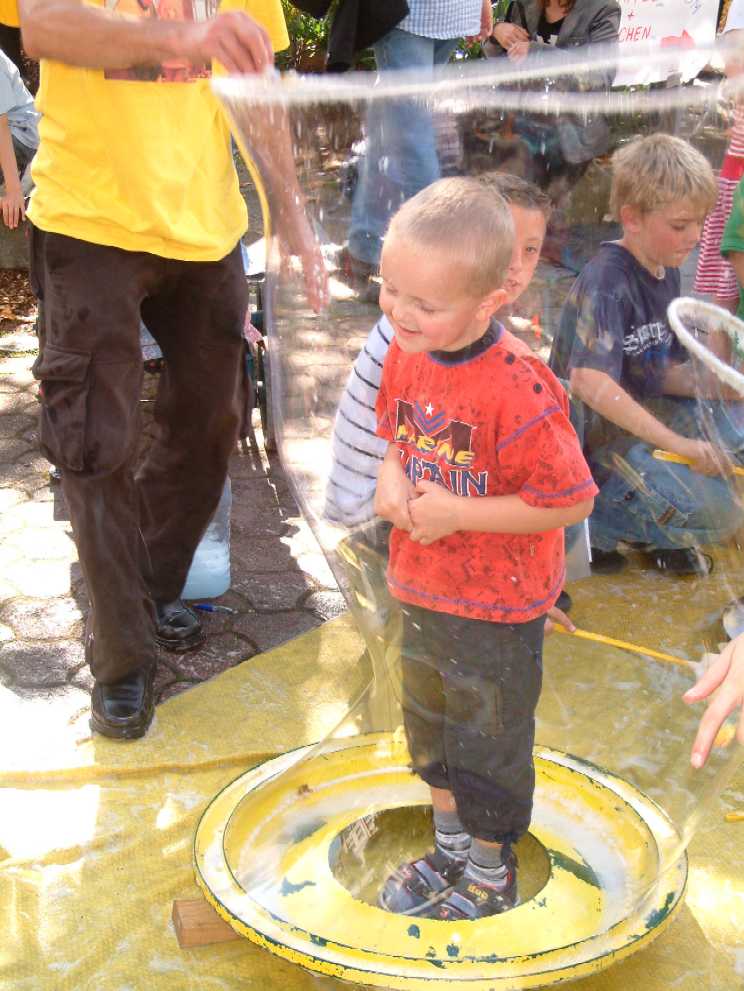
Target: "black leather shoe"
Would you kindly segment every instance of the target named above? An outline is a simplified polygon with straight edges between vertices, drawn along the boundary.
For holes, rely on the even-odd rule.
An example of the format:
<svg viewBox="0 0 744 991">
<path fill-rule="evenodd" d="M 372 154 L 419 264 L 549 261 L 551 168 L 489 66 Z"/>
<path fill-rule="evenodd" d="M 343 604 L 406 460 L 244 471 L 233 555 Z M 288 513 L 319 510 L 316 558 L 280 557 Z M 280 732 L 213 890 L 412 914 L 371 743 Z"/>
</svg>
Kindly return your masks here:
<svg viewBox="0 0 744 991">
<path fill-rule="evenodd" d="M 152 720 L 154 711 L 153 690 L 155 666 L 151 664 L 134 672 L 111 684 L 103 684 L 97 681 L 92 692 L 90 725 L 94 731 L 106 737 L 118 739 L 133 739 L 141 737 L 145 734 Z"/>
<path fill-rule="evenodd" d="M 194 649 L 204 643 L 205 637 L 201 623 L 195 612 L 180 599 L 167 603 L 155 603 L 156 617 L 156 642 L 161 646 L 170 651 L 179 653 Z"/>
<path fill-rule="evenodd" d="M 625 569 L 627 565 L 627 560 L 623 554 L 616 550 L 606 551 L 591 547 L 591 570 L 593 574 L 610 575 L 619 573 Z"/>
<path fill-rule="evenodd" d="M 705 577 L 713 571 L 713 558 L 708 554 L 702 553 L 695 548 L 675 548 L 673 549 L 657 549 L 648 552 L 648 556 L 653 566 L 657 569 L 673 576 L 690 576 Z"/>
</svg>

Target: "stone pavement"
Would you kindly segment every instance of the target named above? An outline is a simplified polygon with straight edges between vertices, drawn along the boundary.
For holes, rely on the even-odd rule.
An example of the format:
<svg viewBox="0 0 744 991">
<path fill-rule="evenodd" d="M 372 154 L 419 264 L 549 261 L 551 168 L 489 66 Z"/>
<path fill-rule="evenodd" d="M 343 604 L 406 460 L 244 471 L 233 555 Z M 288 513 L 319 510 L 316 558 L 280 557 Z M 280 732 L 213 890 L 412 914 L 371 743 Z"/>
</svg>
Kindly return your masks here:
<svg viewBox="0 0 744 991">
<path fill-rule="evenodd" d="M 36 383 L 31 374 L 36 339 L 25 333 L 0 336 L 0 684 L 29 702 L 64 702 L 71 719 L 81 718 L 88 705 L 92 679 L 84 663 L 82 637 L 88 604 L 61 487 L 49 481 L 49 464 L 38 450 Z M 316 626 L 343 610 L 343 600 L 310 529 L 301 517 L 275 455 L 268 459 L 261 446 L 258 423 L 259 451 L 237 449 L 230 468 L 232 483 L 232 588 L 218 601 L 235 609 L 235 614 L 203 614 L 208 639 L 200 650 L 180 655 L 160 651 L 156 686 L 158 702 L 184 690 Z M 152 391 L 153 381 L 146 382 L 143 396 Z M 147 424 L 147 402 L 142 407 Z"/>
</svg>

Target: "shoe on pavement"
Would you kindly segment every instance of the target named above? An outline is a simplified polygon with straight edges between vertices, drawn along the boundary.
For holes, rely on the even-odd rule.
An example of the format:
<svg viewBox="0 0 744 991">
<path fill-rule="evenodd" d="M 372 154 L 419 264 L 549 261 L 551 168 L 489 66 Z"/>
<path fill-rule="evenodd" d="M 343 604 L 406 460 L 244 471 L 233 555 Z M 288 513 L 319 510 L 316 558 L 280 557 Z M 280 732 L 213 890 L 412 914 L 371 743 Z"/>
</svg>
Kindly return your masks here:
<svg viewBox="0 0 744 991">
<path fill-rule="evenodd" d="M 673 576 L 691 576 L 706 577 L 713 571 L 713 561 L 711 556 L 703 553 L 694 548 L 674 548 L 672 549 L 655 549 L 647 552 L 653 566 L 658 570 Z"/>
<path fill-rule="evenodd" d="M 103 736 L 116 739 L 133 739 L 141 737 L 145 734 L 152 720 L 154 711 L 153 685 L 155 670 L 155 664 L 149 664 L 110 684 L 106 684 L 96 681 L 91 696 L 91 708 L 90 725 L 92 730 Z"/>
<path fill-rule="evenodd" d="M 380 285 L 378 277 L 379 265 L 366 262 L 351 254 L 347 246 L 341 250 L 338 259 L 338 277 L 357 293 L 361 301 L 377 305 L 379 303 Z"/>
<path fill-rule="evenodd" d="M 204 642 L 205 636 L 201 622 L 195 612 L 180 599 L 167 603 L 155 602 L 156 622 L 156 641 L 159 645 L 172 652 L 180 653 L 194 649 Z"/>
<path fill-rule="evenodd" d="M 627 561 L 623 554 L 616 550 L 606 551 L 592 547 L 591 550 L 591 571 L 595 574 L 609 575 L 618 573 L 624 570 L 627 565 Z"/>
</svg>

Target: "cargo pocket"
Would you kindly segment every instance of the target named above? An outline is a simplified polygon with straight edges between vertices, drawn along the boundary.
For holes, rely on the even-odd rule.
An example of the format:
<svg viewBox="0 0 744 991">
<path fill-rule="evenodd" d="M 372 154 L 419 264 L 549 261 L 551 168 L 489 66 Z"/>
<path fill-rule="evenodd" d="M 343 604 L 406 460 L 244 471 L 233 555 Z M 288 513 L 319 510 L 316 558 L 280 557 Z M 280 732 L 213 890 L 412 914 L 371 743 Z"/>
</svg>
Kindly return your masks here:
<svg viewBox="0 0 744 991">
<path fill-rule="evenodd" d="M 40 391 L 41 406 L 40 427 L 40 443 L 42 451 L 53 464 L 77 471 L 83 471 L 89 382 L 88 373 L 91 357 L 90 353 L 71 351 L 47 344 L 33 365 L 33 375 L 41 382 Z"/>
</svg>

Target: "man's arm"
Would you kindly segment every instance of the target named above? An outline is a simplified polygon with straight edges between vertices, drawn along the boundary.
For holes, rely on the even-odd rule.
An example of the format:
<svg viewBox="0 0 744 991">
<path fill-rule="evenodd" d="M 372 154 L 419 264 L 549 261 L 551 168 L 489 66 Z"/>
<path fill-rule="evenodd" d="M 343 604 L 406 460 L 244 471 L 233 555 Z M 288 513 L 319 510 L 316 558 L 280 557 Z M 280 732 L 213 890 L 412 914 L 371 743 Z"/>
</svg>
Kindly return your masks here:
<svg viewBox="0 0 744 991">
<path fill-rule="evenodd" d="M 608 420 L 639 439 L 654 447 L 670 451 L 690 460 L 693 470 L 706 474 L 720 474 L 727 461 L 726 457 L 712 445 L 704 441 L 684 437 L 667 427 L 634 399 L 606 373 L 590 368 L 573 368 L 570 377 L 571 393 Z"/>
<path fill-rule="evenodd" d="M 194 64 L 202 64 L 216 58 L 230 73 L 260 72 L 273 64 L 273 50 L 268 36 L 264 29 L 245 13 L 234 11 L 224 13 L 204 22 L 140 20 L 123 17 L 101 8 L 85 7 L 80 0 L 20 0 L 19 7 L 24 48 L 31 57 L 52 59 L 76 66 L 104 69 L 123 69 L 142 64 L 156 64 L 175 58 L 185 58 Z"/>
<path fill-rule="evenodd" d="M 305 197 L 299 185 L 287 111 L 281 106 L 246 107 L 232 106 L 233 115 L 238 125 L 237 137 L 246 140 L 245 153 L 240 140 L 239 146 L 249 168 L 255 162 L 268 194 L 272 230 L 278 235 L 282 255 L 297 255 L 301 262 L 307 297 L 314 310 L 318 311 L 328 303 L 327 273 L 318 241 L 308 219 Z"/>
<path fill-rule="evenodd" d="M 24 199 L 7 114 L 1 114 L 0 119 L 0 165 L 5 183 L 5 193 L 0 202 L 0 210 L 3 221 L 10 229 L 14 229 L 25 216 Z"/>
</svg>

